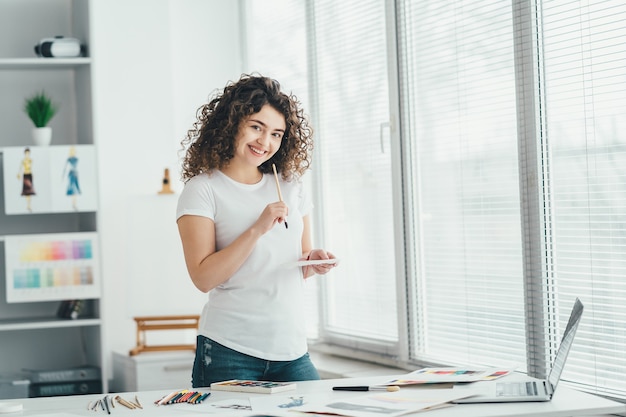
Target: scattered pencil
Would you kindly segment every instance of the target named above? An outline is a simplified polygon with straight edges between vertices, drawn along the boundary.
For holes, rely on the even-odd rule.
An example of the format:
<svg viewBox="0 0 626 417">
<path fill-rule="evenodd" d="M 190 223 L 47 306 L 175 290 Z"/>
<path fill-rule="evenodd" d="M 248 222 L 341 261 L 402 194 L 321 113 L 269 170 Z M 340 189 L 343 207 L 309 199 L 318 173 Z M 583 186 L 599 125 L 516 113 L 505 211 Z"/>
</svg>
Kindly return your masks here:
<svg viewBox="0 0 626 417">
<path fill-rule="evenodd" d="M 115 397 L 116 401 L 122 405 L 130 409 L 133 409 L 138 408 L 137 406 L 130 402 L 122 398 L 119 395 Z"/>
<path fill-rule="evenodd" d="M 106 409 L 107 413 L 107 414 L 111 414 L 111 412 L 109 406 L 109 398 L 107 394 L 102 401 L 102 402 L 104 405 L 103 409 Z"/>
</svg>

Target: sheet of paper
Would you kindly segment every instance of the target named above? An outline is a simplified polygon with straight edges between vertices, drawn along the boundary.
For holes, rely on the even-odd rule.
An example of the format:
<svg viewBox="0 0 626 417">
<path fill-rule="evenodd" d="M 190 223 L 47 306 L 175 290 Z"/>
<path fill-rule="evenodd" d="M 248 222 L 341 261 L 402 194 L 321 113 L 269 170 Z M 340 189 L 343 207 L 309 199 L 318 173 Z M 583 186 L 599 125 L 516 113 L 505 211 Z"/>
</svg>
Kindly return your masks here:
<svg viewBox="0 0 626 417">
<path fill-rule="evenodd" d="M 327 393 L 319 394 L 293 394 L 289 395 L 280 393 L 267 396 L 260 396 L 250 397 L 250 404 L 254 413 L 258 414 L 276 416 L 289 416 L 293 417 L 294 413 L 287 413 L 292 409 L 305 405 L 312 404 L 325 404 L 329 399 L 331 395 Z"/>
<path fill-rule="evenodd" d="M 318 403 L 313 403 L 291 408 L 294 411 L 312 413 L 324 413 L 352 417 L 370 417 L 379 416 L 393 417 L 415 412 L 427 410 L 444 406 L 453 406 L 450 402 L 468 395 L 451 389 L 439 390 L 413 390 L 407 389 L 396 392 L 387 392 L 371 395 L 350 397 Z"/>
</svg>

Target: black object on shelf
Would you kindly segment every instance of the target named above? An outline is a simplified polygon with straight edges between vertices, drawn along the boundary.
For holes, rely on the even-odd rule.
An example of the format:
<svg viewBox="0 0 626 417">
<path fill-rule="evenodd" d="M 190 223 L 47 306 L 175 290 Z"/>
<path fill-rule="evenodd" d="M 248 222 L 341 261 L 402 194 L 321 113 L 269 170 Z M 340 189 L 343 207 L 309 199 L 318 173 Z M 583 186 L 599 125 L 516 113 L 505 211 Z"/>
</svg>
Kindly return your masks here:
<svg viewBox="0 0 626 417">
<path fill-rule="evenodd" d="M 57 317 L 67 319 L 78 319 L 84 311 L 85 304 L 85 300 L 65 300 L 61 302 L 57 311 Z"/>
</svg>

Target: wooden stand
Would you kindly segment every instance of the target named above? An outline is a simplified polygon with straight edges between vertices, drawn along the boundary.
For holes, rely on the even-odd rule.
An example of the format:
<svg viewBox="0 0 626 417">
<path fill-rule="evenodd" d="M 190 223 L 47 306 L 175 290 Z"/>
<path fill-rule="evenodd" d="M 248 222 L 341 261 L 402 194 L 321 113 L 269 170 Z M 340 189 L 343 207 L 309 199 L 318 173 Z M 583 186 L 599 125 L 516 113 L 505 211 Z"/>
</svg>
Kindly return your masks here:
<svg viewBox="0 0 626 417">
<path fill-rule="evenodd" d="M 148 346 L 146 344 L 145 332 L 157 330 L 172 330 L 193 329 L 197 330 L 199 325 L 199 315 L 181 315 L 179 316 L 160 316 L 138 317 L 134 317 L 137 327 L 137 343 L 136 347 L 130 350 L 129 355 L 133 356 L 142 352 L 157 351 L 195 350 L 196 345 L 192 344 L 166 345 Z"/>
</svg>

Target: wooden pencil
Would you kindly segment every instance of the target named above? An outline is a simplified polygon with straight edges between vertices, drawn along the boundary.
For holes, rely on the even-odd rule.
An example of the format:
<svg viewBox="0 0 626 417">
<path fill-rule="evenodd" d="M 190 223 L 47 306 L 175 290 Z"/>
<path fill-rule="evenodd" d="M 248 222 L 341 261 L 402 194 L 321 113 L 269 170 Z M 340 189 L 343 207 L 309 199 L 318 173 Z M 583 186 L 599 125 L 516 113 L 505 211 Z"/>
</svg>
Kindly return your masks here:
<svg viewBox="0 0 626 417">
<path fill-rule="evenodd" d="M 279 180 L 275 164 L 272 164 L 273 171 L 275 179 L 277 191 L 278 193 L 279 201 L 283 202 L 283 199 L 280 187 Z M 288 224 L 286 220 L 284 219 L 283 218 L 286 230 L 288 228 Z"/>
</svg>

